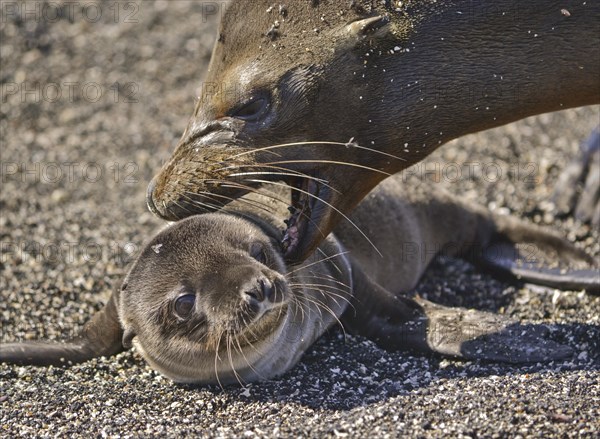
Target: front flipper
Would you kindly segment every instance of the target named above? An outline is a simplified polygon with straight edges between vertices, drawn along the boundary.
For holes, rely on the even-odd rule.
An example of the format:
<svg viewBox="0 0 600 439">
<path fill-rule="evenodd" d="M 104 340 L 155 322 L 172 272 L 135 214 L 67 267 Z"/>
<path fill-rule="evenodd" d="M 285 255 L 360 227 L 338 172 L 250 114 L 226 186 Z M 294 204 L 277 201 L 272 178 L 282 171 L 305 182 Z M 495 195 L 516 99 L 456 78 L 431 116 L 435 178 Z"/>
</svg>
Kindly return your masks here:
<svg viewBox="0 0 600 439">
<path fill-rule="evenodd" d="M 548 339 L 549 329 L 544 325 L 529 324 L 523 325 L 505 317 L 486 312 L 441 306 L 417 297 L 416 301 L 421 305 L 427 320 L 427 344 L 433 351 L 447 355 L 468 359 L 516 363 L 544 362 L 571 357 L 573 353 L 571 348 Z"/>
<path fill-rule="evenodd" d="M 481 360 L 512 363 L 545 362 L 571 357 L 573 352 L 570 347 L 557 343 L 546 338 L 548 331 L 544 325 L 521 325 L 510 319 L 486 312 L 441 306 L 420 298 L 412 299 L 396 296 L 381 287 L 373 281 L 357 267 L 353 267 L 354 295 L 353 304 L 343 316 L 343 322 L 351 331 L 369 338 L 385 349 L 394 350 L 413 350 L 429 353 L 435 353 L 470 360 Z"/>
<path fill-rule="evenodd" d="M 0 363 L 5 363 L 23 365 L 47 366 L 52 365 L 58 366 L 68 364 L 80 363 L 97 357 L 113 355 L 123 350 L 122 339 L 123 333 L 118 319 L 114 294 L 103 309 L 96 313 L 84 327 L 80 336 L 72 340 L 61 342 L 39 341 L 7 343 L 0 344 Z"/>
</svg>

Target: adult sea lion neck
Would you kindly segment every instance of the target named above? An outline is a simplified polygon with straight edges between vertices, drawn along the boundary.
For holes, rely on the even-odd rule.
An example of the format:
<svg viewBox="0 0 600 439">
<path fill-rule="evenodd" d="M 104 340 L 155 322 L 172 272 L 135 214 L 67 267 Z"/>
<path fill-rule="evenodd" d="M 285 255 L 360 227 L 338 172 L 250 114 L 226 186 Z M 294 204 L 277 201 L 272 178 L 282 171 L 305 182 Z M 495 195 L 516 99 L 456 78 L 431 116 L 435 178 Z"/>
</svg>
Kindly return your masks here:
<svg viewBox="0 0 600 439">
<path fill-rule="evenodd" d="M 600 102 L 600 38 L 596 31 L 600 13 L 600 4 L 581 4 L 565 9 L 563 3 L 553 1 L 450 2 L 443 11 L 434 12 L 420 21 L 405 42 L 395 47 L 402 56 L 381 56 L 367 63 L 365 82 L 372 83 L 381 77 L 397 85 L 385 88 L 379 118 L 372 119 L 374 127 L 385 131 L 382 148 L 390 152 L 400 153 L 407 148 L 408 165 L 427 155 L 445 142 L 464 135 L 506 124 L 532 115 Z M 390 73 L 381 75 L 383 69 Z"/>
<path fill-rule="evenodd" d="M 270 2 L 232 2 L 225 13 L 206 80 L 213 88 L 203 93 L 189 125 L 173 155 L 149 187 L 148 204 L 155 213 L 167 219 L 175 219 L 220 206 L 260 184 L 274 184 L 274 180 L 284 180 L 302 194 L 294 209 L 301 213 L 288 232 L 288 260 L 303 260 L 348 212 L 382 179 L 417 162 L 445 142 L 466 134 L 508 123 L 535 114 L 600 102 L 600 47 L 596 30 L 600 12 L 600 3 L 567 6 L 555 1 L 493 2 L 412 1 L 399 6 L 392 2 L 289 2 L 285 9 L 270 9 Z M 313 206 L 301 199 L 316 200 Z M 311 190 L 310 181 L 318 183 Z"/>
</svg>

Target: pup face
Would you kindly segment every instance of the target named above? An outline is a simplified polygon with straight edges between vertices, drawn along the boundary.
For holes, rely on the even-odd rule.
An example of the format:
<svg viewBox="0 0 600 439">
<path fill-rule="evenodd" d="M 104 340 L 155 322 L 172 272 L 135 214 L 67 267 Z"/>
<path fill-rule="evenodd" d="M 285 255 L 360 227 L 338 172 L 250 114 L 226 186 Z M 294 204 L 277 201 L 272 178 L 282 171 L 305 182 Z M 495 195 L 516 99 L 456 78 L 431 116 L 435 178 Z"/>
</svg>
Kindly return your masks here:
<svg viewBox="0 0 600 439">
<path fill-rule="evenodd" d="M 124 345 L 132 342 L 150 365 L 176 382 L 213 383 L 226 383 L 268 378 L 285 372 L 299 355 L 290 351 L 290 345 L 284 334 L 289 323 L 290 308 L 295 306 L 291 299 L 291 293 L 285 278 L 286 269 L 276 242 L 252 222 L 231 215 L 207 214 L 192 217 L 174 224 L 161 232 L 148 244 L 128 274 L 120 295 L 119 316 L 125 330 Z"/>
</svg>

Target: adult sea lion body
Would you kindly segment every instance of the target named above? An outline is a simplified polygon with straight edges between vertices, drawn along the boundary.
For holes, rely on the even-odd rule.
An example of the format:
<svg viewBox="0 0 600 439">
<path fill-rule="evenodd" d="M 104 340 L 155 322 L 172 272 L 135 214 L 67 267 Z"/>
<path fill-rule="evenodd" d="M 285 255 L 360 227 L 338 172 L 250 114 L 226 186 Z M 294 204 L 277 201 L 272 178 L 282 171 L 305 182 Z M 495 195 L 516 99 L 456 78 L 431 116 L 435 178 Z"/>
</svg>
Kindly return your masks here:
<svg viewBox="0 0 600 439">
<path fill-rule="evenodd" d="M 148 188 L 148 205 L 153 212 L 171 221 L 204 211 L 217 209 L 256 186 L 282 179 L 296 190 L 291 204 L 296 208 L 285 241 L 287 261 L 302 261 L 334 227 L 381 180 L 412 165 L 449 140 L 540 113 L 600 102 L 600 43 L 596 25 L 600 20 L 600 2 L 581 2 L 565 6 L 564 2 L 543 0 L 482 2 L 434 0 L 406 1 L 290 1 L 280 8 L 273 7 L 271 0 L 233 0 L 224 14 L 201 96 L 189 124 L 171 158 Z M 599 205 L 596 187 L 590 183 L 582 217 L 590 218 Z"/>
<path fill-rule="evenodd" d="M 76 362 L 103 355 L 111 355 L 133 344 L 151 366 L 177 382 L 214 383 L 245 382 L 277 376 L 290 369 L 307 349 L 329 327 L 339 321 L 350 331 L 366 336 L 386 348 L 435 352 L 461 358 L 511 362 L 548 361 L 569 356 L 572 349 L 545 338 L 543 327 L 520 325 L 506 318 L 484 312 L 439 306 L 419 298 L 411 299 L 395 293 L 412 289 L 433 257 L 441 252 L 487 261 L 489 252 L 513 243 L 529 243 L 537 250 L 533 255 L 543 270 L 547 263 L 540 256 L 558 254 L 561 261 L 569 262 L 571 271 L 561 271 L 554 284 L 598 290 L 600 283 L 587 255 L 556 235 L 510 217 L 496 216 L 433 188 L 414 183 L 408 190 L 399 176 L 385 181 L 357 207 L 348 224 L 338 227 L 305 262 L 296 266 L 286 266 L 280 243 L 286 207 L 279 194 L 254 194 L 228 206 L 228 212 L 197 215 L 171 225 L 151 239 L 105 307 L 86 324 L 79 338 L 65 343 L 35 342 L 11 343 L 0 345 L 0 362 L 43 365 Z M 383 257 L 374 256 L 374 245 Z"/>
</svg>

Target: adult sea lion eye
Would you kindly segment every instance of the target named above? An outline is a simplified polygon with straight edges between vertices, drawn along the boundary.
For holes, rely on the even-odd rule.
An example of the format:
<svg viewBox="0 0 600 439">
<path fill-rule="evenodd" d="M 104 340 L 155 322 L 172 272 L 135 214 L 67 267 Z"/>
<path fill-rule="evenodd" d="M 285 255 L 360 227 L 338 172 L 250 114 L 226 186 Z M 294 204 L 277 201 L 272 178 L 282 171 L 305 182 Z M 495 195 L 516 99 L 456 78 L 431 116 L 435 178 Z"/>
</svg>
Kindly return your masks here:
<svg viewBox="0 0 600 439">
<path fill-rule="evenodd" d="M 254 98 L 238 107 L 232 111 L 231 116 L 247 121 L 257 121 L 265 114 L 269 107 L 269 100 L 265 97 L 257 97 L 259 98 Z"/>
<path fill-rule="evenodd" d="M 179 296 L 176 300 L 174 306 L 174 310 L 178 317 L 184 319 L 189 318 L 192 313 L 194 309 L 195 301 L 196 298 L 194 294 L 184 294 L 186 295 Z"/>
</svg>

